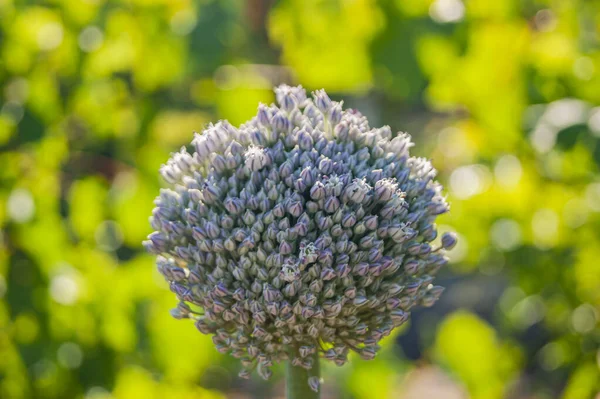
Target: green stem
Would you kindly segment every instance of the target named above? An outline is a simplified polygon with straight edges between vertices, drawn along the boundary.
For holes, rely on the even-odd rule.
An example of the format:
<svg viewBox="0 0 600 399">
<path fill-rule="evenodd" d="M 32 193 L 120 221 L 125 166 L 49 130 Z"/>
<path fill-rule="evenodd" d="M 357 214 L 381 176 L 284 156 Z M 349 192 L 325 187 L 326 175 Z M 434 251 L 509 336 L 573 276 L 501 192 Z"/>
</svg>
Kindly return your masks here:
<svg viewBox="0 0 600 399">
<path fill-rule="evenodd" d="M 307 370 L 301 367 L 293 366 L 291 362 L 297 353 L 294 347 L 292 347 L 289 352 L 290 358 L 286 364 L 286 369 L 285 373 L 286 377 L 286 399 L 320 399 L 320 387 L 318 392 L 313 391 L 310 387 L 308 381 L 310 377 L 315 377 L 320 378 L 320 373 L 319 356 L 318 351 L 312 355 L 313 359 L 313 366 L 311 370 Z"/>
</svg>

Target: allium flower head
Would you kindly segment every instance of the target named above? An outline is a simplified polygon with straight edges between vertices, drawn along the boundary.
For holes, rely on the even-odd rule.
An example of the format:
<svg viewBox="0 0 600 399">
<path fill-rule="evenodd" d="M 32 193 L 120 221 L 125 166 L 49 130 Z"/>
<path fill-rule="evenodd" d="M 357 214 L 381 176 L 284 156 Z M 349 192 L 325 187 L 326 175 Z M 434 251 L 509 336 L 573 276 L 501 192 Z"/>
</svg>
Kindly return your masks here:
<svg viewBox="0 0 600 399">
<path fill-rule="evenodd" d="M 366 360 L 376 356 L 379 341 L 408 320 L 412 308 L 433 305 L 444 289 L 432 284 L 436 272 L 448 262 L 443 249 L 455 246 L 456 236 L 445 235 L 436 249 L 429 244 L 437 237 L 435 218 L 450 209 L 441 194 L 442 188 L 434 179 L 436 172 L 427 159 L 410 157 L 411 137 L 404 133 L 393 135 L 389 127 L 371 128 L 366 118 L 355 110 L 344 110 L 321 89 L 308 99 L 302 87 L 281 86 L 275 89 L 278 105 L 260 105 L 256 117 L 237 128 L 224 121 L 211 125 L 192 140 L 192 153 L 185 148 L 174 154 L 159 171 L 172 188 L 161 190 L 150 222 L 155 230 L 144 243 L 148 251 L 157 255 L 157 265 L 180 302 L 172 312 L 174 317 L 193 319 L 200 332 L 211 335 L 218 350 L 240 359 L 243 366 L 241 377 L 248 377 L 255 367 L 263 378 L 270 377 L 272 363 L 288 359 L 295 365 L 311 370 L 315 352 L 338 365 L 344 365 L 351 350 Z M 318 382 L 313 377 L 309 385 L 318 390 Z"/>
</svg>

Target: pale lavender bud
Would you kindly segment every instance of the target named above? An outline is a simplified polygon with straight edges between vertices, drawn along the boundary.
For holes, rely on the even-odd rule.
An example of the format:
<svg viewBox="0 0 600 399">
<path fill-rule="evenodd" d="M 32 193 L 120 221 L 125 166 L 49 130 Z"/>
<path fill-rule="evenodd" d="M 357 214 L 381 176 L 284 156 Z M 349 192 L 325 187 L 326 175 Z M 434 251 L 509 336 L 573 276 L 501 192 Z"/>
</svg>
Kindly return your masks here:
<svg viewBox="0 0 600 399">
<path fill-rule="evenodd" d="M 332 105 L 332 101 L 324 90 L 318 90 L 312 93 L 314 98 L 315 104 L 317 107 L 323 114 L 327 114 Z"/>
<path fill-rule="evenodd" d="M 264 127 L 266 127 L 270 126 L 269 120 L 269 116 L 267 108 L 264 104 L 260 103 L 258 107 L 257 118 L 258 122 Z"/>
<path fill-rule="evenodd" d="M 308 151 L 312 149 L 313 144 L 313 140 L 311 136 L 306 132 L 302 130 L 298 134 L 298 144 L 301 150 Z"/>
<path fill-rule="evenodd" d="M 274 116 L 271 122 L 272 127 L 275 131 L 283 133 L 288 131 L 291 127 L 291 123 L 289 119 L 281 112 L 277 112 Z"/>
<path fill-rule="evenodd" d="M 335 125 L 341 121 L 342 115 L 342 103 L 334 103 L 334 105 L 330 108 L 329 113 L 329 121 L 334 125 Z"/>
</svg>

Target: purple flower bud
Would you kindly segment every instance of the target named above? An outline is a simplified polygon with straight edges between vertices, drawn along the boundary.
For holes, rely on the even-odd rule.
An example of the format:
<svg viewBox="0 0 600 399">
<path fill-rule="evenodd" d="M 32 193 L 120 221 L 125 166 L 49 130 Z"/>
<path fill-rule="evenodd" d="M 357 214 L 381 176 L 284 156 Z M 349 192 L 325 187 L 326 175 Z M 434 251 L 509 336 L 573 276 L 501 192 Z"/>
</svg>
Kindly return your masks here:
<svg viewBox="0 0 600 399">
<path fill-rule="evenodd" d="M 291 284 L 286 285 L 282 291 L 285 296 L 289 298 L 290 298 L 296 295 L 296 287 L 293 283 L 289 283 Z"/>
<path fill-rule="evenodd" d="M 279 253 L 283 255 L 287 255 L 291 253 L 293 249 L 292 245 L 286 241 L 282 241 L 280 244 L 279 251 Z"/>
<path fill-rule="evenodd" d="M 300 131 L 298 134 L 298 144 L 301 150 L 308 151 L 312 149 L 313 144 L 313 140 L 311 136 L 309 134 L 304 131 Z"/>
<path fill-rule="evenodd" d="M 304 223 L 299 223 L 293 228 L 295 228 L 297 233 L 300 237 L 305 237 L 308 232 L 308 228 L 309 230 L 308 224 Z"/>
<path fill-rule="evenodd" d="M 342 116 L 342 104 L 340 103 L 335 103 L 331 108 L 329 111 L 329 119 L 330 123 L 334 125 L 338 124 L 341 120 Z"/>
<path fill-rule="evenodd" d="M 362 307 L 366 305 L 368 303 L 368 299 L 366 297 L 362 296 L 356 296 L 353 301 L 353 304 L 358 307 Z"/>
<path fill-rule="evenodd" d="M 309 377 L 308 382 L 310 388 L 315 392 L 319 392 L 320 382 L 320 381 L 319 377 L 313 376 L 311 377 Z"/>
<path fill-rule="evenodd" d="M 277 112 L 274 116 L 271 122 L 271 124 L 274 130 L 281 133 L 286 132 L 290 129 L 291 125 L 291 123 L 287 117 L 281 112 Z"/>
<path fill-rule="evenodd" d="M 408 319 L 409 315 L 409 313 L 404 311 L 400 309 L 396 309 L 391 312 L 390 315 L 392 322 L 397 326 L 398 326 L 404 323 Z"/>
<path fill-rule="evenodd" d="M 263 297 L 265 301 L 270 302 L 278 301 L 278 300 L 282 299 L 281 294 L 279 291 L 275 289 L 271 286 L 267 284 L 265 284 L 265 286 L 263 290 Z"/>
<path fill-rule="evenodd" d="M 312 292 L 317 293 L 321 292 L 322 288 L 323 288 L 323 284 L 322 280 L 313 280 L 311 283 L 309 288 Z"/>
<path fill-rule="evenodd" d="M 294 217 L 299 217 L 303 211 L 303 208 L 301 203 L 297 201 L 293 202 L 291 202 L 288 206 L 288 212 Z"/>
<path fill-rule="evenodd" d="M 416 294 L 421 285 L 422 284 L 418 281 L 414 281 L 409 283 L 408 283 L 405 288 L 405 291 L 406 295 L 411 295 L 411 296 Z"/>
<path fill-rule="evenodd" d="M 205 334 L 209 334 L 213 332 L 214 330 L 210 327 L 209 326 L 204 319 L 198 319 L 195 324 L 196 328 L 202 333 Z"/>
<path fill-rule="evenodd" d="M 238 215 L 242 212 L 243 208 L 243 204 L 242 201 L 236 198 L 226 198 L 225 202 L 224 203 L 225 208 L 230 214 L 234 215 Z"/>
<path fill-rule="evenodd" d="M 456 245 L 457 241 L 457 236 L 455 233 L 451 232 L 447 232 L 442 235 L 442 247 L 447 250 L 451 250 Z"/>
<path fill-rule="evenodd" d="M 350 214 L 345 215 L 343 219 L 342 220 L 342 226 L 346 228 L 348 228 L 353 227 L 356 223 L 357 219 L 355 214 L 354 213 L 350 213 Z"/>
<path fill-rule="evenodd" d="M 392 310 L 396 309 L 400 307 L 400 300 L 397 298 L 388 298 L 386 302 L 386 306 L 388 310 Z"/>
<path fill-rule="evenodd" d="M 165 236 L 161 233 L 157 232 L 154 232 L 148 236 L 149 239 L 152 243 L 154 247 L 162 252 L 162 251 L 167 245 L 167 241 Z"/>
<path fill-rule="evenodd" d="M 320 182 L 316 182 L 310 191 L 310 195 L 313 200 L 317 200 L 317 201 L 325 197 L 325 190 L 324 185 Z"/>
<path fill-rule="evenodd" d="M 344 263 L 343 264 L 339 264 L 336 268 L 336 272 L 339 277 L 342 278 L 348 276 L 351 270 L 348 264 Z"/>
<path fill-rule="evenodd" d="M 329 360 L 332 360 L 336 358 L 337 356 L 337 355 L 333 349 L 329 349 L 325 351 L 325 358 Z"/>
<path fill-rule="evenodd" d="M 364 276 L 367 274 L 369 267 L 368 263 L 363 262 L 356 264 L 353 268 L 353 273 L 359 276 Z"/>
<path fill-rule="evenodd" d="M 306 306 L 307 307 L 303 307 L 301 313 L 302 318 L 307 319 L 311 318 L 314 314 L 314 309 L 310 307 Z"/>
<path fill-rule="evenodd" d="M 265 380 L 269 380 L 272 375 L 272 371 L 268 368 L 261 365 L 259 365 L 259 366 L 257 369 L 258 374 Z"/>
<path fill-rule="evenodd" d="M 264 127 L 266 127 L 270 126 L 269 120 L 269 116 L 267 108 L 264 104 L 260 103 L 258 107 L 257 118 L 258 122 Z"/>
<path fill-rule="evenodd" d="M 332 173 L 333 169 L 333 162 L 328 158 L 324 158 L 319 161 L 319 169 L 323 174 L 328 175 Z"/>
<path fill-rule="evenodd" d="M 413 275 L 416 274 L 419 269 L 419 262 L 416 260 L 409 260 L 404 264 L 404 268 L 405 272 L 409 275 Z"/>
<path fill-rule="evenodd" d="M 417 243 L 411 243 L 407 248 L 407 253 L 411 255 L 416 255 L 420 253 L 421 248 L 419 244 Z"/>
<path fill-rule="evenodd" d="M 387 179 L 383 179 L 378 181 L 375 185 L 375 196 L 379 201 L 384 202 L 390 200 L 392 196 L 397 189 L 397 184 L 392 181 L 393 180 Z"/>
<path fill-rule="evenodd" d="M 404 290 L 404 286 L 394 283 L 388 287 L 388 293 L 393 296 L 398 294 Z M 408 293 L 408 288 L 406 292 Z"/>
<path fill-rule="evenodd" d="M 289 161 L 285 161 L 279 168 L 279 175 L 283 178 L 285 178 L 291 175 L 293 171 L 293 164 Z"/>
<path fill-rule="evenodd" d="M 360 355 L 362 359 L 366 360 L 370 360 L 374 359 L 376 355 L 376 351 L 372 348 L 368 347 L 364 347 L 360 352 Z"/>
<path fill-rule="evenodd" d="M 324 90 L 318 90 L 314 92 L 313 93 L 314 101 L 316 106 L 323 114 L 327 114 L 332 105 L 332 102 L 327 94 Z"/>
<path fill-rule="evenodd" d="M 336 276 L 335 271 L 332 269 L 328 267 L 327 267 L 322 270 L 320 278 L 325 281 L 328 281 L 334 279 Z"/>
<path fill-rule="evenodd" d="M 325 202 L 324 210 L 328 212 L 329 213 L 333 213 L 337 211 L 339 209 L 340 203 L 337 197 L 330 196 Z"/>
</svg>

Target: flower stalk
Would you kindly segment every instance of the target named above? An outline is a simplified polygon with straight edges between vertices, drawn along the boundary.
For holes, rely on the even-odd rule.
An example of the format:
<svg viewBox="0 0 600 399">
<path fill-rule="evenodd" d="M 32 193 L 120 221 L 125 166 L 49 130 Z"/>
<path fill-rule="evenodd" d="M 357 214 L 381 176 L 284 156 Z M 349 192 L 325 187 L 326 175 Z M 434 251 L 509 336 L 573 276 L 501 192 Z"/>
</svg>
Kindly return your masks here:
<svg viewBox="0 0 600 399">
<path fill-rule="evenodd" d="M 286 394 L 287 399 L 320 399 L 320 370 L 319 357 L 317 352 L 310 356 L 313 360 L 313 366 L 309 371 L 300 366 L 294 366 L 291 360 L 286 362 L 285 376 Z M 296 350 L 291 350 L 289 355 L 293 356 Z"/>
</svg>

